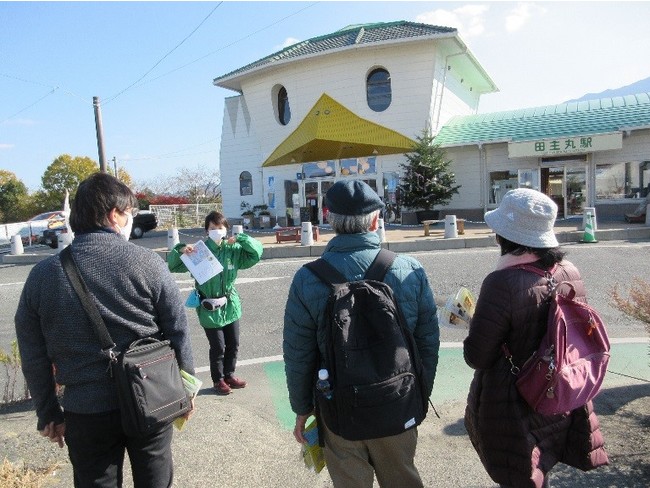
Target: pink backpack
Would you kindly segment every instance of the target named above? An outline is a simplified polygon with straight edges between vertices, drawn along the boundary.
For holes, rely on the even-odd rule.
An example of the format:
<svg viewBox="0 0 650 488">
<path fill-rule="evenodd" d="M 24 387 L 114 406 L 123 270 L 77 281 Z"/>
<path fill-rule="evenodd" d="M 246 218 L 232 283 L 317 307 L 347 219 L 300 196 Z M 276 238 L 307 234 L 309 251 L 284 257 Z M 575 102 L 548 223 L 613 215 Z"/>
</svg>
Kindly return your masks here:
<svg viewBox="0 0 650 488">
<path fill-rule="evenodd" d="M 503 347 L 504 354 L 512 365 L 511 372 L 517 376 L 516 386 L 520 394 L 536 412 L 546 415 L 554 415 L 568 412 L 584 405 L 598 394 L 604 379 L 610 356 L 610 344 L 605 326 L 597 312 L 586 304 L 574 300 L 575 290 L 569 282 L 557 283 L 552 276 L 556 268 L 549 271 L 542 270 L 533 266 L 521 265 L 517 268 L 526 270 L 547 278 L 550 292 L 550 306 L 546 332 L 538 348 L 522 367 L 518 368 L 512 361 L 512 356 L 505 343 Z M 567 294 L 560 293 L 558 289 L 563 286 L 569 290 Z"/>
</svg>

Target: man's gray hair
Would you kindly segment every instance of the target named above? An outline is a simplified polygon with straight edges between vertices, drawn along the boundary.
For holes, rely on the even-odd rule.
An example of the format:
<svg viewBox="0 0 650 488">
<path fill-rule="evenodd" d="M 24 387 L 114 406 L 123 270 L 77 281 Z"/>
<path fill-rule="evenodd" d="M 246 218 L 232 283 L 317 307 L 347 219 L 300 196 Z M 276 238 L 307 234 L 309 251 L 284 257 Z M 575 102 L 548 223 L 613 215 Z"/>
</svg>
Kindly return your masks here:
<svg viewBox="0 0 650 488">
<path fill-rule="evenodd" d="M 369 214 L 361 215 L 343 215 L 330 212 L 328 213 L 327 218 L 328 222 L 336 233 L 337 234 L 352 234 L 369 232 L 373 219 L 379 214 L 380 210 L 375 210 Z"/>
</svg>

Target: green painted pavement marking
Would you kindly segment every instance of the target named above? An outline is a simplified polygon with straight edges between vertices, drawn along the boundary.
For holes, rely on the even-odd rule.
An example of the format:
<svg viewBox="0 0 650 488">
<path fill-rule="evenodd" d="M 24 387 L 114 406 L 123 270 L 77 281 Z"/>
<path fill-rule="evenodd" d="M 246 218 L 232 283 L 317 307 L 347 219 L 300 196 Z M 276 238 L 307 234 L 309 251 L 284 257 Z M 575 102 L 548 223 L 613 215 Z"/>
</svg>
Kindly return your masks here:
<svg viewBox="0 0 650 488">
<path fill-rule="evenodd" d="M 463 358 L 462 348 L 441 348 L 439 354 L 439 362 L 431 399 L 434 405 L 449 401 L 465 401 L 473 375 L 473 370 L 466 365 Z M 613 387 L 628 383 L 635 378 L 645 382 L 650 381 L 650 346 L 646 343 L 634 343 L 632 344 L 612 344 L 611 349 L 611 358 L 604 384 L 605 388 Z M 269 383 L 274 406 L 278 420 L 282 428 L 291 431 L 295 424 L 295 414 L 291 411 L 286 384 L 284 364 L 281 360 L 263 365 Z"/>
<path fill-rule="evenodd" d="M 292 431 L 295 425 L 295 414 L 291 411 L 286 383 L 286 379 L 283 361 L 265 363 L 264 368 L 270 387 L 272 399 L 275 409 L 277 418 L 282 428 Z"/>
</svg>

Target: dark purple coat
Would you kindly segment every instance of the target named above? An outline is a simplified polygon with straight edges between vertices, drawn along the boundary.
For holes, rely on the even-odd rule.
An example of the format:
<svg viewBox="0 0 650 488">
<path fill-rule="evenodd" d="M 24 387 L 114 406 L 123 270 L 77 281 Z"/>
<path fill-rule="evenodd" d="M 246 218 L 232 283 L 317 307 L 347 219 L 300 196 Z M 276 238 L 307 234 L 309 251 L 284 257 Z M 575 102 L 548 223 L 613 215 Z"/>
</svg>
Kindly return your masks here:
<svg viewBox="0 0 650 488">
<path fill-rule="evenodd" d="M 464 342 L 464 354 L 466 363 L 476 370 L 470 388 L 465 415 L 465 425 L 470 438 L 487 472 L 494 481 L 504 485 L 520 487 L 541 487 L 546 473 L 557 463 L 561 462 L 586 471 L 608 463 L 608 457 L 603 447 L 604 441 L 591 402 L 567 415 L 546 416 L 535 413 L 519 395 L 515 386 L 516 377 L 510 373 L 510 366 L 501 349 L 503 342 L 507 343 L 515 364 L 521 366 L 537 348 L 545 332 L 549 305 L 545 302 L 548 292 L 545 279 L 529 271 L 509 268 L 490 273 L 483 282 L 468 336 Z M 577 300 L 586 301 L 585 288 L 578 271 L 573 264 L 564 259 L 554 275 L 557 282 L 570 281 L 575 287 Z"/>
</svg>

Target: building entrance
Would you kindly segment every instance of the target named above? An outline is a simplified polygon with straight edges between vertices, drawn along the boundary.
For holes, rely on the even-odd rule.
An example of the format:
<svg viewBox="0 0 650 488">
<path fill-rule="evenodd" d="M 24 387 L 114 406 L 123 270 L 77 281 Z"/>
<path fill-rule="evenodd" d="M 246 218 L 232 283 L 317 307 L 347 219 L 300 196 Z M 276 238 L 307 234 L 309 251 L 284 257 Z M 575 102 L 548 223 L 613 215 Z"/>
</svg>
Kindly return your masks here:
<svg viewBox="0 0 650 488">
<path fill-rule="evenodd" d="M 541 168 L 541 188 L 542 192 L 549 196 L 558 206 L 558 218 L 582 215 L 587 199 L 586 168 L 584 164 L 578 165 L 569 165 L 546 167 Z"/>
</svg>

